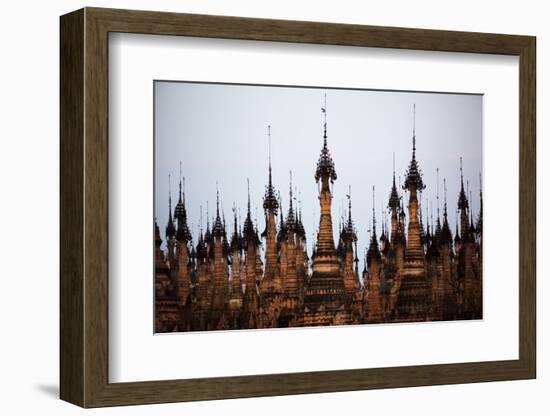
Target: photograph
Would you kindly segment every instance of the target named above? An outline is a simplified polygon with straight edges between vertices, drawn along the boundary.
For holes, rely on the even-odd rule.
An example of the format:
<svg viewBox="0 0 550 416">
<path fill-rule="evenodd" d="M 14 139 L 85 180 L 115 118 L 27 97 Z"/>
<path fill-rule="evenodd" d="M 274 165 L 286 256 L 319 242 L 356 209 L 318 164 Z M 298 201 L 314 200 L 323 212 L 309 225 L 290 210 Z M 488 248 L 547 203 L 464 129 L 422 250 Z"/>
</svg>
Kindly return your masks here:
<svg viewBox="0 0 550 416">
<path fill-rule="evenodd" d="M 154 142 L 154 212 L 151 249 L 154 260 L 154 333 L 406 323 L 483 320 L 483 95 L 448 92 L 396 91 L 303 86 L 237 84 L 159 80 L 153 81 Z"/>
</svg>

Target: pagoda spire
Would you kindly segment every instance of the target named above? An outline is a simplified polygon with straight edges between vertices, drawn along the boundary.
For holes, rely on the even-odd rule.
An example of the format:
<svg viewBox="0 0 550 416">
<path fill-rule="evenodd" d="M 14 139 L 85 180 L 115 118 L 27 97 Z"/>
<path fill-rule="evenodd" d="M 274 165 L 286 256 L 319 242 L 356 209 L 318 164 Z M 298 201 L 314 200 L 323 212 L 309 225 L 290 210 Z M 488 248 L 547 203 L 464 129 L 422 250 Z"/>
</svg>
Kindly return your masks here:
<svg viewBox="0 0 550 416">
<path fill-rule="evenodd" d="M 255 244 L 258 239 L 257 237 L 255 228 L 252 220 L 251 213 L 250 189 L 250 182 L 248 177 L 247 179 L 248 198 L 247 209 L 247 215 L 244 223 L 243 230 L 244 238 L 247 242 L 252 240 Z M 245 246 L 249 246 L 246 243 Z"/>
<path fill-rule="evenodd" d="M 374 184 L 372 189 L 373 193 L 372 196 L 373 204 L 372 208 L 373 220 L 373 237 L 376 238 L 376 226 L 375 207 L 375 188 Z"/>
<path fill-rule="evenodd" d="M 434 236 L 435 234 L 436 240 L 438 243 L 441 235 L 442 226 L 441 224 L 440 209 L 440 199 L 439 172 L 439 168 L 436 168 L 436 176 L 437 184 L 436 191 L 437 213 L 436 226 Z"/>
<path fill-rule="evenodd" d="M 239 231 L 237 213 L 237 208 L 235 203 L 233 203 L 232 212 L 233 210 L 234 220 L 234 227 L 230 245 L 233 252 L 238 251 L 242 248 L 239 233 Z"/>
<path fill-rule="evenodd" d="M 221 237 L 225 234 L 224 229 L 224 225 L 222 222 L 220 215 L 220 208 L 219 187 L 218 182 L 216 182 L 216 216 L 214 221 L 212 233 L 214 237 L 220 238 Z"/>
<path fill-rule="evenodd" d="M 332 185 L 337 178 L 334 164 L 328 148 L 327 139 L 327 116 L 326 97 L 325 93 L 325 105 L 321 109 L 324 115 L 324 123 L 323 146 L 317 165 L 315 177 L 316 182 L 322 181 L 322 187 L 329 187 L 329 180 Z"/>
<path fill-rule="evenodd" d="M 351 185 L 349 185 L 348 192 L 346 196 L 348 200 L 348 216 L 347 223 L 345 227 L 345 232 L 346 236 L 350 241 L 351 242 L 356 242 L 357 240 L 357 236 L 355 230 L 355 229 L 352 218 L 352 210 L 351 189 Z"/>
<path fill-rule="evenodd" d="M 400 199 L 397 189 L 396 183 L 395 162 L 395 151 L 393 154 L 393 171 L 392 186 L 389 198 L 388 204 L 388 208 L 390 208 L 391 214 L 391 230 L 390 237 L 393 244 L 398 234 L 399 221 L 399 217 Z"/>
<path fill-rule="evenodd" d="M 416 117 L 416 104 L 413 104 L 413 159 L 415 158 L 416 146 L 416 137 L 415 133 Z"/>
<path fill-rule="evenodd" d="M 372 195 L 373 204 L 372 209 L 372 220 L 371 235 L 371 239 L 369 247 L 367 254 L 367 259 L 369 268 L 373 260 L 380 260 L 381 256 L 379 250 L 376 229 L 375 203 L 375 186 L 373 186 L 372 189 L 373 194 Z"/>
<path fill-rule="evenodd" d="M 405 255 L 406 262 L 405 266 L 412 274 L 417 275 L 424 273 L 424 250 L 418 215 L 418 195 L 426 187 L 423 181 L 421 172 L 416 159 L 416 128 L 415 124 L 416 114 L 416 106 L 414 105 L 413 109 L 412 156 L 406 175 L 403 187 L 403 190 L 408 191 L 409 197 L 409 202 L 408 207 L 409 213 L 409 217 L 407 233 L 407 243 Z"/>
<path fill-rule="evenodd" d="M 444 192 L 444 201 L 443 220 L 443 224 L 441 232 L 441 242 L 449 247 L 451 246 L 452 242 L 452 236 L 448 221 L 447 200 L 447 191 L 446 178 L 443 178 Z"/>
<path fill-rule="evenodd" d="M 334 241 L 331 209 L 333 196 L 331 188 L 337 178 L 335 166 L 329 151 L 327 141 L 327 116 L 326 95 L 323 109 L 324 123 L 323 146 L 318 160 L 314 177 L 319 188 L 320 216 L 316 249 L 313 259 L 313 272 L 304 295 L 304 306 L 313 312 L 322 306 L 326 312 L 330 309 L 339 310 L 345 291 L 343 277 L 340 273 L 340 262 L 337 255 Z M 314 315 L 305 314 L 304 319 L 304 324 L 316 323 L 317 319 Z"/>
<path fill-rule="evenodd" d="M 469 210 L 470 216 L 470 231 L 472 234 L 472 236 L 475 232 L 475 230 L 473 218 L 473 213 L 472 209 Z M 469 182 L 468 185 L 469 200 L 472 201 L 472 192 L 470 188 L 469 187 Z"/>
<path fill-rule="evenodd" d="M 479 173 L 479 196 L 480 204 L 479 213 L 476 225 L 476 231 L 479 233 L 483 232 L 482 231 L 483 209 L 483 205 L 482 184 L 482 180 L 481 173 Z"/>
<path fill-rule="evenodd" d="M 276 196 L 276 193 L 272 181 L 272 175 L 271 152 L 271 127 L 272 126 L 268 125 L 268 184 L 265 192 L 263 206 L 267 215 L 271 209 L 276 217 L 279 206 Z"/>
<path fill-rule="evenodd" d="M 327 98 L 326 100 L 327 96 L 325 92 L 324 97 L 324 106 L 322 109 L 322 111 L 324 115 L 324 136 L 323 134 L 324 142 L 324 147 L 327 147 Z"/>
<path fill-rule="evenodd" d="M 464 189 L 463 170 L 463 164 L 462 157 L 460 157 L 460 169 L 461 187 L 459 195 L 458 204 L 458 208 L 459 210 L 466 209 L 466 211 L 469 207 L 468 200 Z"/>
<path fill-rule="evenodd" d="M 169 173 L 168 177 L 168 181 L 169 211 L 168 223 L 166 227 L 166 235 L 168 239 L 172 239 L 175 235 L 176 231 L 173 221 L 172 214 L 171 193 L 171 176 Z"/>
<path fill-rule="evenodd" d="M 293 202 L 294 196 L 293 196 L 292 175 L 292 170 L 290 170 L 289 194 L 289 210 L 287 216 L 287 225 L 289 229 L 290 230 L 294 230 L 295 222 L 296 224 L 293 206 Z"/>
<path fill-rule="evenodd" d="M 184 178 L 182 172 L 182 164 L 180 160 L 180 171 L 179 194 L 179 199 L 174 211 L 174 216 L 177 221 L 177 225 L 176 238 L 179 241 L 183 241 L 187 242 L 192 240 L 192 236 L 187 224 L 187 214 L 185 204 L 184 189 L 183 191 Z"/>
</svg>

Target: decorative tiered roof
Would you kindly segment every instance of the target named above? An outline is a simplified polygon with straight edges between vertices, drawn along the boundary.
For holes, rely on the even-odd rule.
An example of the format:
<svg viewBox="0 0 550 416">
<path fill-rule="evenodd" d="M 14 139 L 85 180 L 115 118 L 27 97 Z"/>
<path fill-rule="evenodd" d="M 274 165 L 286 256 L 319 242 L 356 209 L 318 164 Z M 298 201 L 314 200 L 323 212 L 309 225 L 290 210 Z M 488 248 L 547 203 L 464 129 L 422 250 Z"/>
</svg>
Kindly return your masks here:
<svg viewBox="0 0 550 416">
<path fill-rule="evenodd" d="M 175 237 L 176 231 L 172 216 L 171 193 L 170 188 L 170 174 L 169 177 L 169 215 L 168 222 L 166 228 L 166 234 L 167 238 L 171 240 Z"/>
<path fill-rule="evenodd" d="M 333 183 L 337 180 L 337 175 L 335 170 L 335 166 L 327 145 L 327 131 L 326 110 L 327 112 L 326 103 L 326 93 L 325 95 L 325 105 L 322 109 L 323 114 L 325 119 L 324 124 L 324 142 L 322 150 L 318 160 L 316 172 L 315 177 L 316 182 L 317 182 L 324 177 L 327 177 Z"/>
<path fill-rule="evenodd" d="M 187 224 L 187 215 L 185 205 L 185 192 L 183 188 L 184 184 L 184 179 L 181 173 L 181 161 L 180 163 L 180 174 L 179 193 L 179 197 L 178 202 L 175 208 L 174 217 L 177 221 L 177 226 L 176 239 L 179 241 L 191 241 L 192 236 Z"/>
<path fill-rule="evenodd" d="M 413 141 L 412 158 L 407 171 L 403 189 L 412 190 L 420 190 L 425 189 L 425 185 L 422 179 L 422 174 L 417 162 L 416 157 L 416 147 L 415 124 L 415 106 L 414 109 L 413 134 Z"/>
<path fill-rule="evenodd" d="M 447 200 L 447 193 L 446 180 L 444 177 L 444 206 L 443 221 L 443 225 L 441 230 L 440 243 L 450 247 L 453 241 L 451 232 L 448 221 Z"/>
<path fill-rule="evenodd" d="M 375 188 L 373 185 L 373 206 L 372 210 L 373 216 L 372 228 L 372 232 L 370 244 L 367 253 L 367 262 L 369 267 L 374 259 L 379 260 L 381 259 L 381 255 L 379 250 L 378 241 L 376 233 L 376 229 L 375 206 L 375 198 L 374 194 L 375 192 Z"/>
<path fill-rule="evenodd" d="M 212 234 L 215 238 L 220 238 L 224 236 L 225 234 L 225 228 L 220 217 L 219 206 L 219 191 L 217 188 L 216 210 L 216 218 L 215 218 L 213 227 Z"/>
<path fill-rule="evenodd" d="M 344 235 L 346 240 L 350 242 L 356 242 L 357 240 L 357 236 L 356 232 L 352 218 L 352 214 L 351 193 L 351 185 L 349 188 L 349 194 L 347 194 L 348 202 L 348 216 L 346 224 L 344 230 Z"/>
<path fill-rule="evenodd" d="M 396 186 L 395 167 L 395 152 L 393 155 L 393 182 L 388 204 L 388 207 L 393 210 L 398 210 L 400 206 L 400 201 Z"/>
<path fill-rule="evenodd" d="M 276 216 L 277 215 L 277 211 L 279 207 L 274 187 L 272 183 L 272 177 L 271 154 L 271 126 L 268 126 L 269 155 L 269 165 L 268 184 L 265 192 L 263 206 L 265 211 L 272 210 Z"/>
<path fill-rule="evenodd" d="M 289 208 L 286 221 L 287 230 L 295 233 L 297 224 L 293 208 L 293 199 L 294 199 L 293 195 L 292 182 L 292 171 L 290 171 L 290 176 L 289 197 Z"/>
<path fill-rule="evenodd" d="M 462 157 L 460 159 L 460 168 L 461 184 L 461 188 L 459 193 L 458 204 L 458 209 L 461 210 L 468 209 L 469 206 L 468 201 L 464 188 L 463 176 Z"/>
<path fill-rule="evenodd" d="M 247 215 L 244 223 L 243 230 L 243 236 L 245 247 L 248 247 L 248 242 L 252 240 L 255 244 L 259 238 L 256 233 L 256 232 L 251 216 L 250 190 L 249 182 L 247 178 L 248 188 L 248 196 Z"/>
</svg>

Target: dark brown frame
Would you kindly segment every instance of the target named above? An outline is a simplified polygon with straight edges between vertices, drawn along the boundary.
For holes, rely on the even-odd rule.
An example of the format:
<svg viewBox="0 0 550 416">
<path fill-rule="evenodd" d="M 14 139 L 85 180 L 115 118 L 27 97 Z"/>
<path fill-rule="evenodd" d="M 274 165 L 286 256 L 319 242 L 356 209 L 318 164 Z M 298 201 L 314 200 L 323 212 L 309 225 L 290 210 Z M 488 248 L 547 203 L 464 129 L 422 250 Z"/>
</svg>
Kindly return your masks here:
<svg viewBox="0 0 550 416">
<path fill-rule="evenodd" d="M 535 136 L 536 114 L 536 38 L 528 36 L 443 31 L 200 15 L 90 8 L 85 8 L 63 16 L 60 20 L 60 83 L 61 185 L 60 302 L 60 395 L 63 400 L 85 407 L 90 407 L 343 391 L 384 388 L 525 379 L 536 378 L 536 202 L 536 149 Z M 520 208 L 519 323 L 519 360 L 330 371 L 128 383 L 109 383 L 108 376 L 108 40 L 109 32 L 118 32 L 356 46 L 510 55 L 519 56 L 520 74 L 520 122 L 518 150 L 520 157 Z"/>
</svg>

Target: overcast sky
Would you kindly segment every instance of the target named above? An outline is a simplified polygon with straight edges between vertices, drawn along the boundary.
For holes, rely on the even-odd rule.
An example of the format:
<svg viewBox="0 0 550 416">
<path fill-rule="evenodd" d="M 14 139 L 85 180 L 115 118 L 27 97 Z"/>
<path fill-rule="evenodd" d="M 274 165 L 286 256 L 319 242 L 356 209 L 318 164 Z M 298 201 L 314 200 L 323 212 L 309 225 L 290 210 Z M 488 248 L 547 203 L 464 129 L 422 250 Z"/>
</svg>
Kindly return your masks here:
<svg viewBox="0 0 550 416">
<path fill-rule="evenodd" d="M 156 81 L 155 86 L 155 212 L 163 238 L 168 215 L 168 174 L 172 176 L 171 184 L 173 207 L 177 201 L 179 165 L 182 161 L 189 224 L 196 244 L 200 221 L 200 206 L 203 205 L 203 228 L 206 228 L 206 208 L 208 200 L 210 217 L 215 215 L 217 181 L 227 223 L 232 224 L 232 203 L 240 207 L 243 222 L 246 214 L 247 192 L 247 177 L 250 181 L 252 215 L 257 217 L 260 232 L 265 228 L 262 201 L 268 176 L 268 147 L 267 126 L 271 124 L 273 183 L 281 194 L 285 216 L 289 205 L 289 173 L 292 169 L 293 184 L 299 190 L 309 249 L 319 221 L 319 206 L 317 186 L 314 179 L 317 160 L 322 147 L 324 94 L 327 94 L 328 145 L 334 161 L 338 178 L 335 184 L 332 213 L 336 241 L 340 215 L 343 206 L 347 209 L 346 193 L 351 185 L 352 213 L 356 228 L 362 268 L 364 248 L 368 246 L 370 225 L 372 221 L 372 187 L 375 186 L 375 206 L 378 236 L 385 213 L 392 182 L 392 156 L 395 151 L 396 176 L 402 181 L 412 153 L 413 104 L 416 104 L 416 128 L 417 156 L 426 187 L 422 195 L 423 217 L 432 206 L 435 220 L 437 205 L 436 168 L 440 173 L 440 208 L 442 214 L 444 197 L 443 178 L 447 181 L 449 219 L 454 233 L 456 204 L 460 183 L 459 157 L 463 158 L 465 187 L 468 179 L 473 198 L 471 205 L 476 217 L 479 209 L 479 175 L 482 170 L 482 95 L 445 94 L 258 86 L 189 83 Z"/>
</svg>

